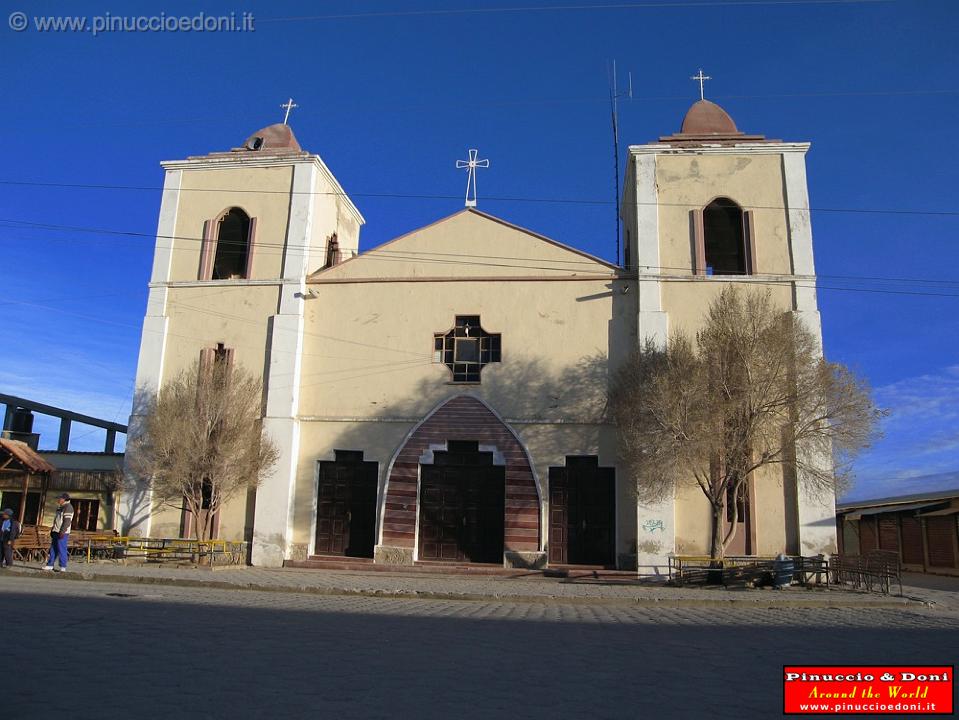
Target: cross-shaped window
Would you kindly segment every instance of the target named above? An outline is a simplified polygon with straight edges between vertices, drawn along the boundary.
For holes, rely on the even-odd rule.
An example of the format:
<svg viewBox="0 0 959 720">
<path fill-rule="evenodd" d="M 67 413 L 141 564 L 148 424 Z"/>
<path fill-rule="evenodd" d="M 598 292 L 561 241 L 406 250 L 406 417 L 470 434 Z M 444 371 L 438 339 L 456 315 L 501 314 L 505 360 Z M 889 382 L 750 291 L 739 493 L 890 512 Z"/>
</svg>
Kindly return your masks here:
<svg viewBox="0 0 959 720">
<path fill-rule="evenodd" d="M 488 333 L 481 326 L 479 316 L 456 316 L 454 327 L 446 333 L 434 333 L 434 362 L 446 364 L 452 374 L 452 383 L 479 383 L 482 369 L 487 363 L 500 362 L 501 350 L 501 335 Z"/>
</svg>

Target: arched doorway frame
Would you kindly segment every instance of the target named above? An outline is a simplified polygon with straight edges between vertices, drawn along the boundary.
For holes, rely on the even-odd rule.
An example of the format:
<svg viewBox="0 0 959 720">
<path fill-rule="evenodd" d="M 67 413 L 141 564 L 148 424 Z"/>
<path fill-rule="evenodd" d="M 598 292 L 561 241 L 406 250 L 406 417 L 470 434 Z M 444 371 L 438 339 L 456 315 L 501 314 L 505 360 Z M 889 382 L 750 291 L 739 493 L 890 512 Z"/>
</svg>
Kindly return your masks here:
<svg viewBox="0 0 959 720">
<path fill-rule="evenodd" d="M 511 548 L 506 537 L 509 533 L 509 505 L 507 505 L 507 527 L 504 538 L 504 546 L 510 551 L 542 553 L 544 546 L 543 518 L 544 514 L 543 491 L 540 478 L 533 463 L 528 449 L 515 430 L 502 416 L 483 399 L 472 393 L 455 393 L 443 399 L 409 430 L 392 455 L 387 466 L 380 495 L 377 516 L 377 546 L 384 546 L 385 527 L 389 518 L 387 506 L 390 500 L 391 485 L 399 480 L 395 476 L 399 459 L 418 435 L 438 414 L 452 404 L 464 400 L 475 402 L 491 415 L 507 434 L 504 443 L 490 442 L 488 438 L 475 436 L 489 433 L 488 428 L 480 432 L 481 424 L 477 421 L 475 429 L 459 426 L 456 434 L 478 441 L 482 448 L 493 448 L 505 461 L 507 477 L 507 503 L 510 503 L 510 475 L 527 473 L 536 495 L 536 538 L 533 547 Z M 432 452 L 446 448 L 446 441 L 457 437 L 450 437 L 441 442 L 426 442 L 425 447 L 406 463 L 416 460 L 415 477 L 415 512 L 409 533 L 410 537 L 404 540 L 401 547 L 409 549 L 414 560 L 417 552 L 419 524 L 420 459 L 424 457 L 431 459 Z M 521 453 L 522 463 L 509 458 L 517 452 Z M 515 443 L 515 449 L 504 447 L 510 442 Z M 411 484 L 413 477 L 406 477 L 405 484 Z M 395 538 L 388 538 L 391 547 L 396 542 Z M 513 483 L 513 489 L 519 488 L 521 483 Z M 407 473 L 414 468 L 406 468 Z"/>
</svg>

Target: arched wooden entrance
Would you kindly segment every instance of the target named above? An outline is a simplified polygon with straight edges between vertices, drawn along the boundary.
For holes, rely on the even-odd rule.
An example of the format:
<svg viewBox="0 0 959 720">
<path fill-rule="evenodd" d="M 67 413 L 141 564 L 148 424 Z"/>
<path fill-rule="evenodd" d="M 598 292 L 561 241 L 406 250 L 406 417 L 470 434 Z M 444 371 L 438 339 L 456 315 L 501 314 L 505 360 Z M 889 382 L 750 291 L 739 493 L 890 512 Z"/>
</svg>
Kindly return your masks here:
<svg viewBox="0 0 959 720">
<path fill-rule="evenodd" d="M 474 443 L 478 452 L 492 453 L 499 459 L 492 466 L 501 465 L 504 482 L 502 540 L 504 553 L 536 553 L 540 548 L 540 498 L 529 458 L 514 432 L 483 402 L 472 396 L 461 395 L 450 399 L 431 413 L 416 427 L 396 454 L 390 466 L 384 496 L 379 535 L 380 556 L 394 562 L 417 558 L 417 531 L 420 512 L 421 466 L 434 466 L 433 455 L 437 452 L 449 452 L 451 443 Z M 427 474 L 436 475 L 432 469 Z M 487 532 L 493 528 L 487 525 Z"/>
</svg>

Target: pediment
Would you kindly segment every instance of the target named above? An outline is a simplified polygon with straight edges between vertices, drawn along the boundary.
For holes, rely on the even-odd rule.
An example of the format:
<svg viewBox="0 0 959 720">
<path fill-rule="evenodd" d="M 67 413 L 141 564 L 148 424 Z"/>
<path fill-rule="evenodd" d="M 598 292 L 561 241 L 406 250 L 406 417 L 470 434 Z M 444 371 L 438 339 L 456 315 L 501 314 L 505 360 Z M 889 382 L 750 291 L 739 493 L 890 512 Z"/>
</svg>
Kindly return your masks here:
<svg viewBox="0 0 959 720">
<path fill-rule="evenodd" d="M 324 282 L 393 278 L 461 278 L 482 277 L 525 278 L 583 276 L 612 276 L 618 269 L 615 265 L 503 220 L 470 208 L 413 231 L 359 255 L 339 265 L 312 274 L 307 281 Z"/>
</svg>

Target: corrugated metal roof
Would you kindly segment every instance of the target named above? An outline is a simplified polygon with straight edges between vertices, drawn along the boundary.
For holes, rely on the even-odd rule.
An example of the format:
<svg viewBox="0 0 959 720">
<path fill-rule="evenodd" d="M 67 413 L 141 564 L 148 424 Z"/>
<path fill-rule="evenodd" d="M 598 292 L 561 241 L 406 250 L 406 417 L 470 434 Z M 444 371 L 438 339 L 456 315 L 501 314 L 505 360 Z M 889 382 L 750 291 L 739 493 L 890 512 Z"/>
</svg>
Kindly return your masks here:
<svg viewBox="0 0 959 720">
<path fill-rule="evenodd" d="M 957 489 L 905 495 L 868 500 L 844 502 L 837 503 L 837 510 L 842 511 L 848 511 L 857 508 L 863 508 L 883 506 L 893 506 L 898 504 L 913 503 L 920 501 L 948 500 L 954 498 L 959 499 L 959 487 Z"/>
<path fill-rule="evenodd" d="M 851 520 L 855 520 L 864 516 L 920 510 L 924 508 L 944 505 L 944 501 L 919 503 L 890 505 L 857 510 L 845 515 L 845 519 Z M 838 512 L 842 514 L 843 510 Z"/>
<path fill-rule="evenodd" d="M 0 448 L 12 456 L 30 471 L 35 473 L 52 472 L 56 470 L 54 466 L 42 457 L 28 445 L 21 441 L 4 438 L 0 438 Z"/>
</svg>

